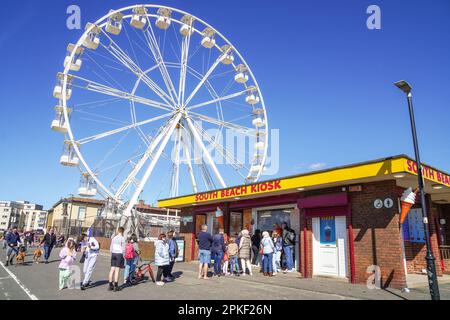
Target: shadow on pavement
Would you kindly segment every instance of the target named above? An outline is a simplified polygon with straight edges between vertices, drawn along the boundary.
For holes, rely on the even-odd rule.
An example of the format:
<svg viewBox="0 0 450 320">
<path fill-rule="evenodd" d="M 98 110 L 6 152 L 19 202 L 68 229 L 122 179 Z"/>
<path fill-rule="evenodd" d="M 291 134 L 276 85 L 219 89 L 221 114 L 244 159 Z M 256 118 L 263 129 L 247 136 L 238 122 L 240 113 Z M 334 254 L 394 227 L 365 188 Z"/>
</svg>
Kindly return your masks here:
<svg viewBox="0 0 450 320">
<path fill-rule="evenodd" d="M 405 297 L 400 295 L 393 292 L 386 288 L 383 288 L 383 292 L 384 291 L 390 294 L 403 300 L 409 300 Z"/>
<path fill-rule="evenodd" d="M 109 281 L 107 280 L 99 280 L 101 281 L 97 281 L 90 284 L 88 288 L 89 289 L 97 287 L 103 286 L 109 283 Z"/>
</svg>

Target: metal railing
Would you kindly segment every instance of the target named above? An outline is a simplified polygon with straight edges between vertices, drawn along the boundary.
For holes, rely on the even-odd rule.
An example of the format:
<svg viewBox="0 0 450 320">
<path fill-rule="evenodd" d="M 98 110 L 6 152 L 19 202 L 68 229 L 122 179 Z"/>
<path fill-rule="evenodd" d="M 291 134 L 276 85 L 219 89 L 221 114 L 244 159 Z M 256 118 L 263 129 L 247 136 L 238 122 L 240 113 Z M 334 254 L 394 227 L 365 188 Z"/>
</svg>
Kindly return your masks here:
<svg viewBox="0 0 450 320">
<path fill-rule="evenodd" d="M 443 260 L 450 260 L 450 246 L 446 245 L 442 245 L 440 246 L 439 247 L 440 253 Z M 449 262 L 450 264 L 450 261 Z"/>
</svg>

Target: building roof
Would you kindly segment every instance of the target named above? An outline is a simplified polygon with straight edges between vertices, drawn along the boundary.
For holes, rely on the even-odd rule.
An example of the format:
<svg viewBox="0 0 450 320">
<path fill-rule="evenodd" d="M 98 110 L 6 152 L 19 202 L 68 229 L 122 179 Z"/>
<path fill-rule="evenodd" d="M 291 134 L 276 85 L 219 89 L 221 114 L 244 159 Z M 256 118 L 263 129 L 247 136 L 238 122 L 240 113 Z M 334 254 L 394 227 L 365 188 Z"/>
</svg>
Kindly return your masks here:
<svg viewBox="0 0 450 320">
<path fill-rule="evenodd" d="M 334 186 L 345 185 L 386 180 L 396 180 L 396 176 L 403 175 L 397 179 L 406 178 L 398 185 L 413 185 L 414 181 L 413 177 L 417 175 L 417 167 L 414 160 L 405 155 L 399 155 L 391 157 L 384 158 L 337 167 L 280 178 L 262 181 L 253 184 L 236 186 L 197 194 L 193 194 L 169 199 L 163 199 L 158 201 L 158 207 L 167 208 L 175 208 L 179 209 L 188 206 L 202 204 L 206 204 L 237 200 L 252 197 L 298 192 L 306 189 L 310 190 Z M 443 186 L 444 201 L 447 196 L 450 203 L 450 175 L 446 173 L 429 166 L 422 164 L 424 175 L 424 179 L 428 180 L 435 184 Z"/>
<path fill-rule="evenodd" d="M 68 201 L 66 202 L 74 203 L 93 204 L 102 205 L 106 202 L 103 200 L 86 198 L 74 197 L 70 197 L 68 198 L 63 198 L 53 205 L 52 209 L 56 207 L 63 202 Z"/>
</svg>

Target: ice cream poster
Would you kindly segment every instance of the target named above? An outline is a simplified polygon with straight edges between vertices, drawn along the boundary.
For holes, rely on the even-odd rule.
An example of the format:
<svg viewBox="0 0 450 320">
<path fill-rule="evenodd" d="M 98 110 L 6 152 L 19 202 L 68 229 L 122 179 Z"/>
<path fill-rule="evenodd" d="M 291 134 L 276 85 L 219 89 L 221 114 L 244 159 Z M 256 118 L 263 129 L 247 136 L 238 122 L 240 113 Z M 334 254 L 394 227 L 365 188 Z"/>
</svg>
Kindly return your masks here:
<svg viewBox="0 0 450 320">
<path fill-rule="evenodd" d="M 324 217 L 320 219 L 320 243 L 323 244 L 335 244 L 336 242 L 336 232 L 335 217 Z"/>
<path fill-rule="evenodd" d="M 423 221 L 423 217 L 422 210 L 420 209 L 412 209 L 408 215 L 409 233 L 410 242 L 415 243 L 425 243 L 425 233 Z"/>
</svg>

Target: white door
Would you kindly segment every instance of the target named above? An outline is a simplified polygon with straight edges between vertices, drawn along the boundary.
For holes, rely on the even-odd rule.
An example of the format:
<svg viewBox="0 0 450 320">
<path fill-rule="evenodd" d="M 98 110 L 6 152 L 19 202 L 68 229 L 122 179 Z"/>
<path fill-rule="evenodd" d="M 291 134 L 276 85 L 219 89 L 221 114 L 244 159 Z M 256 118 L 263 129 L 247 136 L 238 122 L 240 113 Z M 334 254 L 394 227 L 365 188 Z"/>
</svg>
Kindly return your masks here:
<svg viewBox="0 0 450 320">
<path fill-rule="evenodd" d="M 326 275 L 340 277 L 346 277 L 347 264 L 346 251 L 346 224 L 345 217 L 322 217 L 313 219 L 313 273 L 319 275 Z"/>
</svg>

